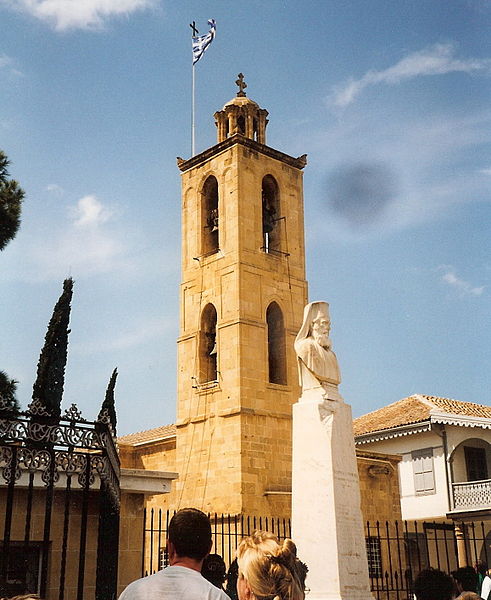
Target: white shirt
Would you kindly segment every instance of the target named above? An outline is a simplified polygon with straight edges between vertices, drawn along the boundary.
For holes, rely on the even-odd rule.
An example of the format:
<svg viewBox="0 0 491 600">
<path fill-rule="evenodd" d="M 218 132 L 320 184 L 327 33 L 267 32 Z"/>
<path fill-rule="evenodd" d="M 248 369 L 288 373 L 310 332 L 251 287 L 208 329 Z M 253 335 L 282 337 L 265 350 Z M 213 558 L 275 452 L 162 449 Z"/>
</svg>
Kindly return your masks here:
<svg viewBox="0 0 491 600">
<path fill-rule="evenodd" d="M 198 571 L 182 566 L 170 566 L 154 574 L 135 581 L 128 585 L 120 596 L 118 600 L 230 600 L 227 595 L 204 578 Z"/>
<path fill-rule="evenodd" d="M 487 599 L 491 591 L 491 579 L 489 576 L 485 576 L 482 583 L 481 592 L 481 596 L 484 600 L 488 600 Z"/>
</svg>

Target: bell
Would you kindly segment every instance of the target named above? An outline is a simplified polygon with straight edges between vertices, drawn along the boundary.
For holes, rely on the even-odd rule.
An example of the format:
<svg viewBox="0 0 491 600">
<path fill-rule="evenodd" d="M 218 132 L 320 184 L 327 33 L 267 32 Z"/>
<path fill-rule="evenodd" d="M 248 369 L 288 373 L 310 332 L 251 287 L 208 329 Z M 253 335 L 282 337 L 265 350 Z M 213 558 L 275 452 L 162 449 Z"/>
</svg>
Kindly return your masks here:
<svg viewBox="0 0 491 600">
<path fill-rule="evenodd" d="M 218 226 L 215 224 L 213 224 L 211 231 L 212 232 L 218 231 Z"/>
</svg>

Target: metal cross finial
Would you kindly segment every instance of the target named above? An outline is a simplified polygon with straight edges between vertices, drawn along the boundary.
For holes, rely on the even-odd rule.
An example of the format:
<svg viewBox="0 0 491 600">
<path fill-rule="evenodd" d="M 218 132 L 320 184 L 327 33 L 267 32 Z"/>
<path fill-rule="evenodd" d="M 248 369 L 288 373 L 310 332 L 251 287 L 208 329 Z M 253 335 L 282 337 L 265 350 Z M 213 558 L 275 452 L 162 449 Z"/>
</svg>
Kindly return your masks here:
<svg viewBox="0 0 491 600">
<path fill-rule="evenodd" d="M 193 36 L 196 36 L 199 32 L 197 28 L 196 27 L 195 21 L 193 21 L 191 25 L 190 23 L 189 26 L 192 28 Z"/>
<path fill-rule="evenodd" d="M 238 90 L 237 95 L 238 97 L 242 97 L 246 96 L 244 89 L 247 88 L 247 84 L 244 81 L 244 76 L 242 73 L 238 73 L 238 78 L 235 83 L 239 88 L 239 92 Z"/>
</svg>

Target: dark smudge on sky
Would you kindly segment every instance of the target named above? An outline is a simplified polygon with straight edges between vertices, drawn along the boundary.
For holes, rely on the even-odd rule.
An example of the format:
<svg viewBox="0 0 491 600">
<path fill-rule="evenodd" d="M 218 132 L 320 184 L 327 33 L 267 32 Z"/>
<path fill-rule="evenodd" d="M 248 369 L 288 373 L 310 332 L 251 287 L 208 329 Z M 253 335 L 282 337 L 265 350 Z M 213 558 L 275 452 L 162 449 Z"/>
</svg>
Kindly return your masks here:
<svg viewBox="0 0 491 600">
<path fill-rule="evenodd" d="M 353 227 L 376 224 L 383 215 L 388 205 L 394 200 L 396 193 L 396 180 L 393 170 L 387 165 L 381 162 L 360 162 L 340 166 L 332 171 L 327 181 L 327 195 L 329 207 L 339 216 L 345 220 Z"/>
</svg>

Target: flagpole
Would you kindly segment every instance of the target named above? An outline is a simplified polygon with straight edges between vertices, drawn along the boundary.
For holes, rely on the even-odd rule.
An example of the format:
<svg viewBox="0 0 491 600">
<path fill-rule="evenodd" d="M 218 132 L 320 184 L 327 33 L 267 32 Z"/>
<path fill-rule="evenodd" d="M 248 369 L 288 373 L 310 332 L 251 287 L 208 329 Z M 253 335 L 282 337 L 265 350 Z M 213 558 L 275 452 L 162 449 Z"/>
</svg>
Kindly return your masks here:
<svg viewBox="0 0 491 600">
<path fill-rule="evenodd" d="M 192 77 L 192 104 L 191 127 L 191 136 L 192 156 L 195 156 L 195 65 L 201 57 L 214 38 L 216 23 L 214 19 L 209 19 L 208 23 L 211 27 L 207 35 L 197 36 L 199 32 L 196 28 L 195 20 L 190 25 L 193 33 L 192 42 L 193 54 Z"/>
<path fill-rule="evenodd" d="M 195 156 L 195 65 L 193 62 L 192 71 L 192 107 L 191 130 L 191 145 L 192 147 L 191 152 L 191 156 Z"/>
</svg>

